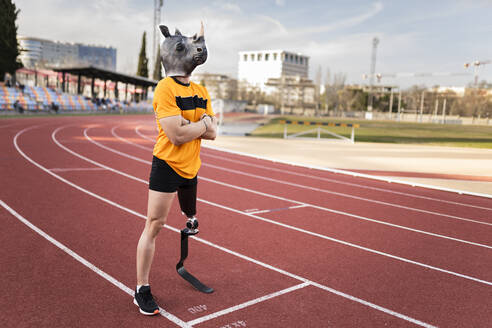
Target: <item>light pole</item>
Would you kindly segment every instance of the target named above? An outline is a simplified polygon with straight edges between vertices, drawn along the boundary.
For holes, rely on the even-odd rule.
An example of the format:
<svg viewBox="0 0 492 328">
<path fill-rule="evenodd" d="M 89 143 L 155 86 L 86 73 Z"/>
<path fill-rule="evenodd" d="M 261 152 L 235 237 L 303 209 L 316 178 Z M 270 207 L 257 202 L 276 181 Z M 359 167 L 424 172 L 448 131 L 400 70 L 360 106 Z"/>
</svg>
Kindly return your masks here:
<svg viewBox="0 0 492 328">
<path fill-rule="evenodd" d="M 369 79 L 370 77 L 370 82 L 368 96 L 368 106 L 367 108 L 368 112 L 372 112 L 373 106 L 373 99 L 372 90 L 374 82 L 375 75 L 376 57 L 377 47 L 379 43 L 379 39 L 375 36 L 372 41 L 372 48 L 371 61 L 370 74 Z"/>
</svg>

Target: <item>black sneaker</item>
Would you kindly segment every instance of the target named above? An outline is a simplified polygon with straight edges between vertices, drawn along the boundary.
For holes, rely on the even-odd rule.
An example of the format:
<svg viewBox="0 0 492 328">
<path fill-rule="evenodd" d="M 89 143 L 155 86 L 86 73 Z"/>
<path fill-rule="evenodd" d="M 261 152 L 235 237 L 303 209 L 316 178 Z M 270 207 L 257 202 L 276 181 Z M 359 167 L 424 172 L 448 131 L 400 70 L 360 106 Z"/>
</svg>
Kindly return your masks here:
<svg viewBox="0 0 492 328">
<path fill-rule="evenodd" d="M 145 315 L 154 315 L 159 313 L 159 308 L 156 302 L 155 302 L 151 293 L 150 286 L 142 286 L 139 291 L 135 290 L 134 304 L 138 306 L 141 313 Z"/>
</svg>

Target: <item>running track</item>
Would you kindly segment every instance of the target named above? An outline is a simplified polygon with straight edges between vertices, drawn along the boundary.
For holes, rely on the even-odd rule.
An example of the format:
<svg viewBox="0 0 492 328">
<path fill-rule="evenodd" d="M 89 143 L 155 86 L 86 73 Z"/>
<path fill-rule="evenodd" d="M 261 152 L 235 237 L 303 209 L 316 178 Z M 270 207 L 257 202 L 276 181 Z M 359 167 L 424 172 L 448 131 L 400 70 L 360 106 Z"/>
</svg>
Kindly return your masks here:
<svg viewBox="0 0 492 328">
<path fill-rule="evenodd" d="M 3 296 L 0 301 L 2 327 L 81 327 L 96 326 L 114 327 L 414 327 L 492 327 L 492 199 L 390 183 L 266 161 L 207 148 L 202 149 L 202 167 L 200 171 L 198 214 L 202 231 L 190 244 L 190 255 L 186 263 L 187 269 L 216 290 L 212 295 L 200 294 L 174 272 L 179 255 L 179 231 L 185 223 L 176 203 L 158 239 L 151 277 L 153 292 L 162 308 L 160 317 L 141 316 L 131 301 L 135 280 L 135 248 L 145 221 L 147 185 L 155 127 L 151 116 L 101 116 L 86 117 L 37 118 L 0 120 L 1 165 L 0 218 L 2 223 L 0 256 Z"/>
</svg>

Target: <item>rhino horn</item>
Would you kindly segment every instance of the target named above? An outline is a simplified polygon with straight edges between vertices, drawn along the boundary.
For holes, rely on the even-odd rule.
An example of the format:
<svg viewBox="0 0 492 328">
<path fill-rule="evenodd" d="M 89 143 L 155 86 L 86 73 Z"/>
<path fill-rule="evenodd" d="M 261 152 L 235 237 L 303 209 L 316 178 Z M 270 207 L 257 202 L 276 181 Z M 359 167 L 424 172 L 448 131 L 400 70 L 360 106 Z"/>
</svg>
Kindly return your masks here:
<svg viewBox="0 0 492 328">
<path fill-rule="evenodd" d="M 201 27 L 199 35 L 198 33 L 198 38 L 203 37 L 204 37 L 204 26 L 202 21 L 201 23 Z"/>
</svg>

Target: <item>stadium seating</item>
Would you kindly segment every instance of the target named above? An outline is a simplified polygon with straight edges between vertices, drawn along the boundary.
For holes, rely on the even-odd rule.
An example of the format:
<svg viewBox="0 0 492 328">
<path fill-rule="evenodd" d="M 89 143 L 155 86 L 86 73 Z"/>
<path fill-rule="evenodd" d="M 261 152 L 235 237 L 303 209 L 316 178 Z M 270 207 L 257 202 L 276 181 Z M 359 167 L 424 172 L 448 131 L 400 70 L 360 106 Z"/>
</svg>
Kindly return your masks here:
<svg viewBox="0 0 492 328">
<path fill-rule="evenodd" d="M 91 100 L 86 98 L 81 95 L 73 95 L 49 88 L 43 87 L 36 87 L 26 86 L 22 89 L 18 88 L 7 87 L 2 83 L 0 83 L 0 111 L 14 111 L 14 105 L 15 101 L 19 101 L 20 105 L 27 111 L 41 111 L 50 110 L 53 102 L 58 107 L 60 111 L 69 112 L 78 111 L 76 112 L 93 111 L 110 111 L 119 108 L 127 110 L 147 112 L 152 111 L 152 104 L 150 100 L 138 102 L 131 102 L 126 105 L 117 100 L 113 99 L 106 100 L 106 106 L 101 105 L 97 105 Z"/>
</svg>

